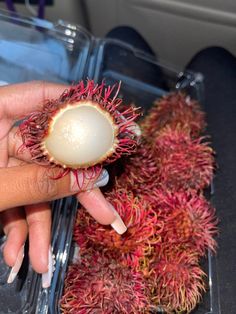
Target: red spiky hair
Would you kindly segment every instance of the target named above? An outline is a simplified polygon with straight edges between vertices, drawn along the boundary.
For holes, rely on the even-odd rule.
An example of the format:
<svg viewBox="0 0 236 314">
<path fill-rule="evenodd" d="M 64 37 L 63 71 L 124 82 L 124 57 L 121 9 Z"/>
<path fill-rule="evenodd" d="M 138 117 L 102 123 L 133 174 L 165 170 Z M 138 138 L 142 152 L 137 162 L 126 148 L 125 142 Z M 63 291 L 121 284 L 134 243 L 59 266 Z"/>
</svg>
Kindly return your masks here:
<svg viewBox="0 0 236 314">
<path fill-rule="evenodd" d="M 175 92 L 163 97 L 159 100 L 156 101 L 146 117 L 144 119 L 141 124 L 142 129 L 144 137 L 151 141 L 153 137 L 155 137 L 157 132 L 158 132 L 163 128 L 167 126 L 174 128 L 179 127 L 183 129 L 189 130 L 190 136 L 197 137 L 205 128 L 205 114 L 201 111 L 200 106 L 198 102 L 192 99 L 181 92 Z"/>
<path fill-rule="evenodd" d="M 194 250 L 200 255 L 205 255 L 208 249 L 215 253 L 216 246 L 216 242 L 214 238 L 217 234 L 217 224 L 218 222 L 215 215 L 215 210 L 204 197 L 193 192 L 173 192 L 157 189 L 150 195 L 143 197 L 149 199 L 152 206 L 157 212 L 160 221 L 163 221 L 163 228 L 160 234 L 162 240 L 160 244 L 181 244 Z"/>
<path fill-rule="evenodd" d="M 75 240 L 79 243 L 83 242 L 82 236 L 96 244 L 102 245 L 103 247 L 118 251 L 122 254 L 128 255 L 135 251 L 140 255 L 142 250 L 144 256 L 146 249 L 146 247 L 151 244 L 160 241 L 159 233 L 163 227 L 162 223 L 159 223 L 157 215 L 155 213 L 147 202 L 141 198 L 135 197 L 131 191 L 129 192 L 122 188 L 117 188 L 106 194 L 106 198 L 110 202 L 121 217 L 127 227 L 127 231 L 122 235 L 117 234 L 110 226 L 101 226 L 88 214 L 83 210 L 79 210 L 75 231 Z M 140 250 L 136 251 L 137 247 Z"/>
<path fill-rule="evenodd" d="M 190 313 L 202 299 L 202 293 L 206 291 L 204 279 L 205 279 L 205 274 L 198 264 L 198 257 L 195 252 L 187 251 L 180 251 L 169 245 L 169 248 L 163 253 L 161 257 L 156 259 L 152 264 L 152 274 L 149 279 L 150 285 L 150 289 L 152 292 L 152 301 L 156 306 L 158 308 L 167 313 Z"/>
<path fill-rule="evenodd" d="M 79 313 L 83 314 L 90 313 L 118 314 L 123 313 L 129 314 L 144 313 L 148 312 L 149 301 L 146 295 L 147 290 L 147 286 L 141 273 L 119 264 L 108 252 L 98 252 L 90 249 L 87 254 L 81 257 L 81 263 L 70 266 L 65 280 L 64 293 L 61 303 L 61 311 L 65 314 L 75 314 Z"/>
<path fill-rule="evenodd" d="M 96 84 L 91 79 L 85 83 L 82 81 L 78 84 L 67 89 L 57 100 L 47 100 L 42 109 L 29 115 L 20 126 L 20 130 L 23 140 L 24 145 L 30 152 L 32 156 L 32 160 L 43 165 L 57 166 L 61 167 L 61 173 L 59 177 L 66 175 L 70 170 L 77 174 L 77 169 L 91 169 L 90 173 L 94 173 L 94 177 L 100 170 L 102 165 L 110 163 L 121 157 L 123 154 L 127 155 L 133 152 L 136 147 L 136 135 L 133 126 L 133 122 L 138 115 L 136 109 L 132 107 L 126 108 L 122 111 L 118 111 L 123 108 L 121 99 L 117 97 L 120 86 L 120 84 L 115 92 L 115 85 L 106 87 L 104 83 L 100 85 Z M 92 161 L 81 165 L 77 164 L 67 164 L 58 160 L 48 152 L 45 146 L 45 140 L 53 131 L 54 127 L 53 123 L 67 111 L 76 108 L 80 108 L 86 104 L 94 108 L 108 120 L 114 127 L 114 141 L 111 148 L 107 153 L 98 160 Z M 96 140 L 99 142 L 99 138 Z"/>
<path fill-rule="evenodd" d="M 117 179 L 116 185 L 126 187 L 129 191 L 133 191 L 134 194 L 138 196 L 143 194 L 145 192 L 152 191 L 153 188 L 158 187 L 160 183 L 159 178 L 159 168 L 158 164 L 156 160 L 155 153 L 150 144 L 145 141 L 145 139 L 142 139 L 139 144 L 136 152 L 125 161 L 124 166 L 123 173 Z"/>
<path fill-rule="evenodd" d="M 158 134 L 153 143 L 153 146 L 156 153 L 156 158 L 159 165 L 159 179 L 163 186 L 163 187 L 174 190 L 189 190 L 187 189 L 201 190 L 209 186 L 212 180 L 215 166 L 214 163 L 214 153 L 208 142 L 207 143 L 203 137 L 192 140 L 187 131 L 178 128 L 174 129 L 167 127 Z"/>
</svg>

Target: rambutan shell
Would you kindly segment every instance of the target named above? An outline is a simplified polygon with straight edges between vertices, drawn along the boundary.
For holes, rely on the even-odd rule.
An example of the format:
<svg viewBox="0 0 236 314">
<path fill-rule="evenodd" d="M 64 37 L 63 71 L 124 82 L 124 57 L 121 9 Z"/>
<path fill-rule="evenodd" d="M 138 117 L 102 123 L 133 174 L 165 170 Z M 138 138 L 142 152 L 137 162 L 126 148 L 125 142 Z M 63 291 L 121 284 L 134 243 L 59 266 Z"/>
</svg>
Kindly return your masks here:
<svg viewBox="0 0 236 314">
<path fill-rule="evenodd" d="M 42 109 L 29 115 L 20 126 L 20 130 L 25 148 L 29 150 L 32 156 L 33 161 L 43 165 L 54 166 L 58 166 L 62 168 L 62 174 L 71 170 L 86 169 L 97 166 L 111 163 L 123 155 L 127 155 L 135 151 L 137 142 L 137 136 L 134 129 L 134 121 L 138 115 L 136 108 L 130 107 L 121 112 L 119 111 L 122 101 L 117 97 L 119 90 L 119 85 L 115 92 L 115 86 L 111 87 L 105 87 L 105 84 L 97 85 L 89 79 L 86 84 L 82 81 L 78 84 L 69 88 L 57 100 L 48 100 L 44 105 Z"/>
<path fill-rule="evenodd" d="M 191 248 L 193 250 L 200 256 L 204 256 L 209 250 L 215 253 L 217 245 L 215 238 L 219 232 L 217 227 L 218 221 L 215 214 L 215 210 L 203 195 L 199 195 L 193 192 L 172 192 L 159 189 L 155 189 L 150 196 L 144 196 L 145 199 L 149 199 L 152 205 L 152 208 L 157 211 L 158 219 L 163 222 L 163 227 L 160 233 L 161 240 L 160 245 L 173 244 L 181 244 Z"/>
<path fill-rule="evenodd" d="M 128 230 L 122 235 L 117 234 L 110 226 L 101 226 L 96 222 L 86 212 L 81 209 L 78 213 L 78 216 L 74 234 L 76 235 L 75 240 L 78 238 L 79 243 L 81 240 L 81 234 L 86 234 L 86 239 L 110 249 L 116 250 L 120 252 L 120 254 L 128 254 L 137 249 L 136 247 L 143 248 L 144 253 L 147 246 L 160 241 L 159 235 L 160 231 L 163 227 L 162 222 L 159 222 L 156 214 L 148 203 L 140 198 L 134 196 L 134 195 L 131 191 L 127 192 L 125 189 L 119 188 L 121 189 L 116 189 L 106 194 L 107 200 L 111 202 L 115 209 L 121 217 L 127 227 Z"/>
<path fill-rule="evenodd" d="M 139 196 L 145 192 L 152 191 L 153 188 L 160 186 L 159 170 L 159 166 L 156 160 L 155 152 L 150 144 L 142 138 L 137 148 L 137 151 L 128 158 L 124 163 L 124 167 L 123 172 L 117 179 L 115 183 L 117 187 L 118 186 L 125 188 L 130 191 L 134 192 L 134 195 Z"/>
<path fill-rule="evenodd" d="M 113 256 L 108 253 L 95 251 L 91 249 L 85 255 L 81 256 L 81 263 L 70 266 L 65 280 L 64 293 L 61 303 L 61 309 L 62 313 L 72 313 L 70 314 L 85 313 L 118 314 L 122 313 L 127 314 L 148 313 L 149 303 L 147 295 L 147 285 L 141 273 L 117 263 Z"/>
<path fill-rule="evenodd" d="M 208 142 L 206 142 L 204 137 L 199 138 L 192 140 L 188 132 L 187 132 L 178 128 L 174 129 L 167 127 L 161 131 L 155 139 L 153 143 L 153 148 L 155 153 L 156 161 L 159 166 L 159 180 L 164 188 L 175 190 L 186 190 L 190 189 L 197 190 L 202 190 L 209 186 L 212 182 L 215 168 L 214 153 Z"/>
<path fill-rule="evenodd" d="M 152 141 L 153 137 L 157 136 L 157 133 L 163 128 L 167 126 L 174 128 L 179 127 L 182 129 L 188 130 L 192 137 L 196 137 L 200 135 L 205 128 L 206 125 L 205 120 L 205 114 L 201 109 L 199 103 L 188 96 L 181 92 L 173 92 L 161 98 L 155 102 L 153 106 L 149 112 L 145 117 L 141 123 L 141 127 L 143 132 L 143 136 L 149 141 Z"/>
<path fill-rule="evenodd" d="M 188 251 L 178 251 L 170 248 L 169 250 L 163 252 L 161 258 L 157 258 L 152 264 L 152 276 L 149 277 L 150 289 L 152 292 L 152 302 L 167 313 L 171 313 L 175 312 L 180 313 L 190 313 L 201 300 L 203 294 L 206 290 L 205 279 L 206 275 L 200 267 L 198 263 L 198 258 L 194 252 Z"/>
</svg>

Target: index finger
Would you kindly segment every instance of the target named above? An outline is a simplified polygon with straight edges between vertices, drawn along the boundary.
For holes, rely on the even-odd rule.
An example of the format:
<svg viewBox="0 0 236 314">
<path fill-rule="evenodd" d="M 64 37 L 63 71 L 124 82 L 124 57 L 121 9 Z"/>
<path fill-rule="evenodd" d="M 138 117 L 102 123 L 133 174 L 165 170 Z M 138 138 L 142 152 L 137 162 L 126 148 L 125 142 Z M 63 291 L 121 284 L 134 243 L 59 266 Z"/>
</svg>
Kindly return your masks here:
<svg viewBox="0 0 236 314">
<path fill-rule="evenodd" d="M 46 100 L 53 98 L 58 98 L 63 92 L 66 88 L 66 85 L 53 83 L 44 81 L 33 81 L 29 82 L 9 85 L 0 87 L 0 109 L 6 119 L 16 119 L 21 117 L 41 108 Z"/>
</svg>

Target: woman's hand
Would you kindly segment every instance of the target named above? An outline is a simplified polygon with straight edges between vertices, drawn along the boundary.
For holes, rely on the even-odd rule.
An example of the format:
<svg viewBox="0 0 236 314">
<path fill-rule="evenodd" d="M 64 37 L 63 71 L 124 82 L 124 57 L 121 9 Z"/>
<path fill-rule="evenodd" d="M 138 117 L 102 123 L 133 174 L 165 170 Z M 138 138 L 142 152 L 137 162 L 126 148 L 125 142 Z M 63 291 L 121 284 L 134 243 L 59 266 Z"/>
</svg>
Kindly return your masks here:
<svg viewBox="0 0 236 314">
<path fill-rule="evenodd" d="M 21 265 L 23 258 L 24 244 L 29 233 L 29 254 L 32 267 L 38 272 L 43 274 L 43 286 L 47 288 L 50 284 L 52 269 L 52 254 L 50 246 L 51 214 L 49 201 L 75 194 L 80 202 L 99 223 L 106 224 L 111 224 L 116 231 L 121 234 L 126 231 L 125 225 L 115 210 L 106 200 L 98 188 L 104 186 L 108 181 L 109 176 L 105 169 L 91 186 L 89 190 L 81 192 L 75 182 L 75 176 L 70 174 L 58 180 L 53 180 L 49 177 L 55 176 L 57 169 L 51 169 L 37 165 L 31 162 L 31 157 L 27 149 L 21 150 L 22 141 L 18 128 L 13 126 L 16 121 L 30 113 L 40 108 L 47 99 L 58 98 L 65 89 L 64 85 L 42 82 L 30 82 L 25 83 L 0 87 L 0 199 L 0 220 L 6 235 L 6 240 L 3 247 L 4 258 L 7 264 L 12 268 L 8 280 L 9 283 L 13 281 Z M 77 174 L 80 180 L 84 179 L 82 172 Z"/>
</svg>

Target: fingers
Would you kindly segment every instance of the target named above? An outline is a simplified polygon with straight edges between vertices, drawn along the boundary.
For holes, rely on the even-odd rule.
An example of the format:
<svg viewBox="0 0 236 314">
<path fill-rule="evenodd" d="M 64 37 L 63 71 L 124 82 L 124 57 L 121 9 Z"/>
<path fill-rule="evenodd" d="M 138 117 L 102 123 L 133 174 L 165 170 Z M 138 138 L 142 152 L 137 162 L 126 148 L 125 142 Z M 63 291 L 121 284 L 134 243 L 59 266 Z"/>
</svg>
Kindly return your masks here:
<svg viewBox="0 0 236 314">
<path fill-rule="evenodd" d="M 31 158 L 32 158 L 30 151 L 26 148 L 24 147 L 23 146 L 22 138 L 20 134 L 19 129 L 18 127 L 13 127 L 15 128 L 12 128 L 8 135 L 8 140 L 7 144 L 8 144 L 6 148 L 6 152 L 8 152 L 8 156 L 12 157 L 29 162 L 31 162 Z"/>
<path fill-rule="evenodd" d="M 11 156 L 8 160 L 7 167 L 13 167 L 26 165 L 26 162 L 12 157 Z"/>
<path fill-rule="evenodd" d="M 1 197 L 0 202 L 0 211 L 10 208 L 50 201 L 67 196 L 75 194 L 84 189 L 88 189 L 94 186 L 104 186 L 104 180 L 99 180 L 103 177 L 104 171 L 92 177 L 87 172 L 83 171 L 77 173 L 77 177 L 71 172 L 67 175 L 59 179 L 53 179 L 61 173 L 62 169 L 44 167 L 34 164 L 26 164 L 24 165 L 0 169 L 0 193 Z"/>
<path fill-rule="evenodd" d="M 41 204 L 31 205 L 25 206 L 27 225 L 28 223 L 29 237 L 29 253 L 31 264 L 35 271 L 39 273 L 48 273 L 48 261 L 49 263 L 48 257 L 50 248 L 51 228 L 51 211 L 49 203 L 39 203 Z"/>
<path fill-rule="evenodd" d="M 4 86 L 0 87 L 0 108 L 4 108 L 4 115 L 9 119 L 16 119 L 40 108 L 45 101 L 52 98 L 58 98 L 66 88 L 66 85 L 57 84 L 41 81 L 35 81 L 23 83 Z"/>
<path fill-rule="evenodd" d="M 0 213 L 0 217 L 4 232 L 7 237 L 3 250 L 4 259 L 7 265 L 11 267 L 11 270 L 8 279 L 8 283 L 12 283 L 14 280 L 22 264 L 24 255 L 24 245 L 29 231 L 29 253 L 31 264 L 35 271 L 39 273 L 43 273 L 47 283 L 43 283 L 45 287 L 50 285 L 53 269 L 53 264 L 49 265 L 50 258 L 52 259 L 50 246 L 51 230 L 51 210 L 48 202 L 35 205 L 30 205 L 25 207 L 26 217 L 22 208 L 18 208 L 10 209 L 4 212 Z"/>
<path fill-rule="evenodd" d="M 3 226 L 3 230 L 7 237 L 4 247 L 3 251 L 4 259 L 7 265 L 12 267 L 16 264 L 17 256 L 20 251 L 26 240 L 27 234 L 27 226 L 23 209 L 19 208 L 14 208 L 1 213 L 0 216 L 1 222 Z"/>
<path fill-rule="evenodd" d="M 106 225 L 110 224 L 117 233 L 122 234 L 127 231 L 127 229 L 124 223 L 119 215 L 112 205 L 107 201 L 101 192 L 100 189 L 97 188 L 92 190 L 78 193 L 77 196 L 78 200 L 86 209 L 90 214 L 96 220 L 100 223 Z"/>
<path fill-rule="evenodd" d="M 39 166 L 35 164 L 25 164 L 27 165 L 13 167 L 9 168 L 0 169 L 0 183 L 1 181 L 0 190 L 1 199 L 0 202 L 0 210 L 7 209 L 13 207 L 34 204 L 51 200 L 76 193 L 70 187 L 70 176 L 66 176 L 59 180 L 54 180 L 49 176 L 55 177 L 58 173 L 54 170 L 49 170 L 48 168 Z M 76 184 L 75 187 L 76 190 Z"/>
<path fill-rule="evenodd" d="M 0 140 L 0 167 L 6 167 L 8 159 L 8 138 L 7 136 L 5 137 L 4 138 Z"/>
</svg>

